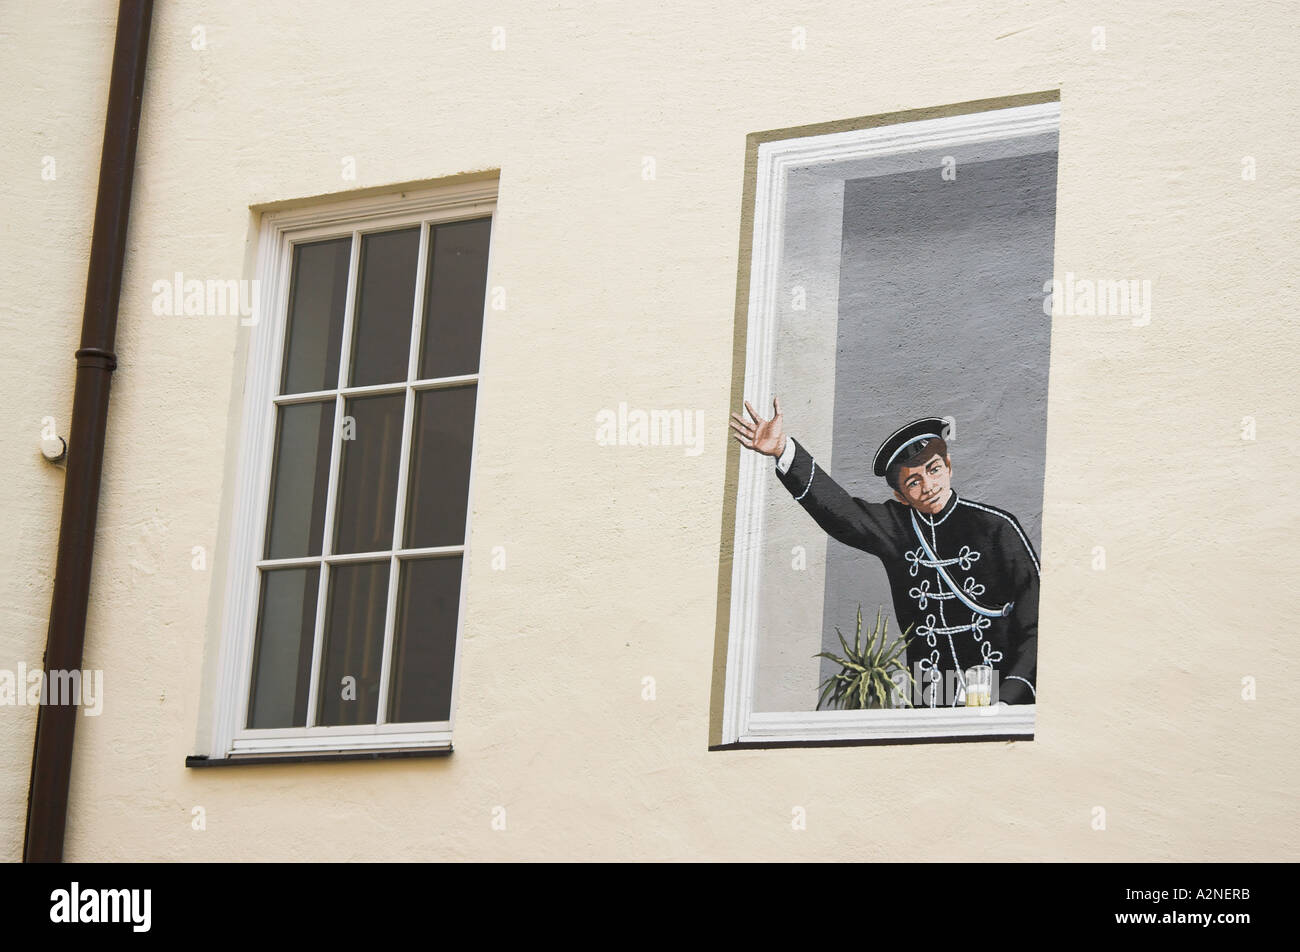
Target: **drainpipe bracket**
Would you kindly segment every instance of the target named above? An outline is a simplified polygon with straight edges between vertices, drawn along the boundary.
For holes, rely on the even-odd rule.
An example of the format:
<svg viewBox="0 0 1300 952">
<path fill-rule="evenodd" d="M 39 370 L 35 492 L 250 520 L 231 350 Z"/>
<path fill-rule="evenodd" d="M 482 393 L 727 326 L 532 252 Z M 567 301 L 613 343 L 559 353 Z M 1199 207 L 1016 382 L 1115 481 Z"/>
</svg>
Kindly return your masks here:
<svg viewBox="0 0 1300 952">
<path fill-rule="evenodd" d="M 75 357 L 79 368 L 88 367 L 95 367 L 113 372 L 117 366 L 117 360 L 114 352 L 100 348 L 89 347 L 80 349 L 75 352 Z"/>
</svg>

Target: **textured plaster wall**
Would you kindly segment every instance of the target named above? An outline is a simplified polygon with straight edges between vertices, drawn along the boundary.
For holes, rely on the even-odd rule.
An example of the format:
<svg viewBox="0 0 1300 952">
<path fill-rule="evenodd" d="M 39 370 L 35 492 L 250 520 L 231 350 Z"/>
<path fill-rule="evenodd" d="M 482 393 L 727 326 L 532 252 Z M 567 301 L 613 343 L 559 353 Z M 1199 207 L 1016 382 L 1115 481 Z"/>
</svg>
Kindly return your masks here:
<svg viewBox="0 0 1300 952">
<path fill-rule="evenodd" d="M 157 5 L 123 296 L 85 664 L 106 671 L 103 716 L 79 718 L 67 847 L 69 859 L 851 858 L 1296 859 L 1295 620 L 1290 604 L 1297 522 L 1294 241 L 1297 121 L 1286 78 L 1297 68 L 1295 20 L 1287 4 L 1048 4 L 548 5 L 312 5 L 173 2 Z M 744 138 L 752 131 L 1057 87 L 1063 104 L 1056 247 L 1057 274 L 1153 281 L 1152 321 L 1067 315 L 1054 320 L 1045 489 L 1040 667 L 1045 694 L 1034 742 L 708 753 L 706 747 Z M 200 278 L 252 277 L 251 205 L 497 167 L 502 169 L 492 284 L 508 288 L 508 308 L 487 321 L 468 599 L 455 754 L 444 760 L 186 770 L 207 716 L 200 696 L 214 642 L 244 339 L 232 319 L 154 317 L 150 284 L 177 271 Z M 42 416 L 67 426 L 114 16 L 107 3 L 55 2 L 7 9 L 0 21 L 0 87 L 4 92 L 0 395 L 3 446 L 0 667 L 40 663 L 63 477 L 36 454 Z M 705 452 L 596 445 L 595 413 L 618 406 L 706 411 Z M 20 856 L 34 709 L 0 707 L 0 857 Z M 490 571 L 492 546 L 506 546 L 507 571 Z M 1258 700 L 1241 700 L 1242 677 L 1258 678 Z M 356 157 L 356 182 L 340 179 L 342 157 Z M 57 180 L 41 179 L 42 156 L 57 158 Z M 791 831 L 792 807 L 807 809 L 807 830 Z M 205 572 L 190 568 L 194 545 L 209 553 Z M 496 805 L 508 808 L 505 832 L 489 825 Z M 190 48 L 194 26 L 206 27 L 207 49 Z M 191 829 L 192 807 L 206 809 L 206 831 Z M 1256 419 L 1257 441 L 1240 438 L 1245 416 Z M 1243 155 L 1257 162 L 1257 179 L 1242 181 Z M 657 700 L 642 700 L 643 677 L 654 676 Z M 642 180 L 643 157 L 654 156 L 657 178 Z"/>
</svg>

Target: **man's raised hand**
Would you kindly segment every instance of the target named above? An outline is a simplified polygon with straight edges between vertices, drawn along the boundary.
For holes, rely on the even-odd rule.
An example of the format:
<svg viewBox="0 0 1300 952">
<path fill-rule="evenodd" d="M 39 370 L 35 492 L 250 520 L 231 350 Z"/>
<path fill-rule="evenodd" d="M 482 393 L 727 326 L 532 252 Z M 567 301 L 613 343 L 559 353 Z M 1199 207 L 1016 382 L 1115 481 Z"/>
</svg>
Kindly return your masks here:
<svg viewBox="0 0 1300 952">
<path fill-rule="evenodd" d="M 745 400 L 744 405 L 753 422 L 747 422 L 740 414 L 732 412 L 730 425 L 734 436 L 741 445 L 764 455 L 779 457 L 786 447 L 786 437 L 783 431 L 782 417 L 778 399 L 774 397 L 773 404 L 774 415 L 770 420 L 759 417 L 749 402 Z"/>
</svg>

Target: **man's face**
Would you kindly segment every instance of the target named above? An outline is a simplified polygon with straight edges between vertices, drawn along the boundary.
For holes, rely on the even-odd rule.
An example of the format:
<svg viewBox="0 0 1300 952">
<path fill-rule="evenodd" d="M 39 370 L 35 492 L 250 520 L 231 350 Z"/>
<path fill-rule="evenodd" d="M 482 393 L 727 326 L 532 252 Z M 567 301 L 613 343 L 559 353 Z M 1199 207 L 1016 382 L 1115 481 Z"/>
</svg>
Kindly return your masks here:
<svg viewBox="0 0 1300 952">
<path fill-rule="evenodd" d="M 951 495 L 951 467 L 950 458 L 941 457 L 936 453 L 922 465 L 909 467 L 905 466 L 900 469 L 898 479 L 899 489 L 894 493 L 898 501 L 920 512 L 933 515 L 939 513 L 948 502 Z"/>
</svg>

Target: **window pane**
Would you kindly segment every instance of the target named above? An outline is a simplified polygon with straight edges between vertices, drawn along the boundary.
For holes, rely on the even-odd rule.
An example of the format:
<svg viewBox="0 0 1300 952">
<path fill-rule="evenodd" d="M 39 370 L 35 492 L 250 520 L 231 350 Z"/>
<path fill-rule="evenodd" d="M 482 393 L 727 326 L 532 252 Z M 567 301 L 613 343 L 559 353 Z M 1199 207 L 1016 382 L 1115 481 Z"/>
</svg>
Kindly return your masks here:
<svg viewBox="0 0 1300 952">
<path fill-rule="evenodd" d="M 403 561 L 401 565 L 390 694 L 389 722 L 445 721 L 450 718 L 452 683 L 459 607 L 462 556 Z"/>
<path fill-rule="evenodd" d="M 475 406 L 477 386 L 470 386 L 423 391 L 416 394 L 415 413 L 407 506 L 406 548 L 464 544 Z"/>
<path fill-rule="evenodd" d="M 371 397 L 354 398 L 346 401 L 344 425 L 342 431 L 342 458 L 333 549 L 335 553 L 367 552 L 392 549 L 396 496 L 405 399 L 404 392 Z"/>
<path fill-rule="evenodd" d="M 360 284 L 352 343 L 352 385 L 359 386 L 407 380 L 420 229 L 416 227 L 395 231 L 363 236 L 359 268 Z"/>
<path fill-rule="evenodd" d="M 336 388 L 338 384 L 339 358 L 350 260 L 351 237 L 297 245 L 294 249 L 292 286 L 289 304 L 281 393 L 304 393 Z"/>
<path fill-rule="evenodd" d="M 287 558 L 321 554 L 331 447 L 330 435 L 334 425 L 335 404 L 332 400 L 279 407 L 266 554 L 265 558 Z"/>
<path fill-rule="evenodd" d="M 431 230 L 427 272 L 421 359 L 419 374 L 422 379 L 476 373 L 478 369 L 487 276 L 488 254 L 491 218 L 435 225 Z"/>
<path fill-rule="evenodd" d="M 330 585 L 325 626 L 317 723 L 322 726 L 372 724 L 377 721 L 378 695 L 390 561 L 334 565 L 330 567 Z"/>
<path fill-rule="evenodd" d="M 247 726 L 253 729 L 303 727 L 306 722 L 317 596 L 320 568 L 313 567 L 264 571 L 255 650 Z"/>
</svg>

